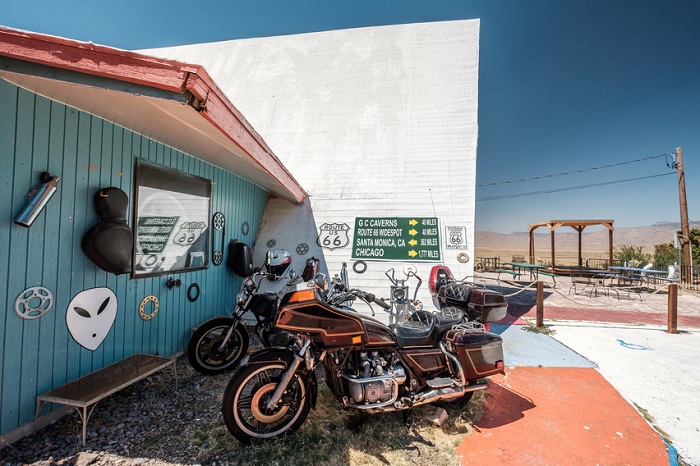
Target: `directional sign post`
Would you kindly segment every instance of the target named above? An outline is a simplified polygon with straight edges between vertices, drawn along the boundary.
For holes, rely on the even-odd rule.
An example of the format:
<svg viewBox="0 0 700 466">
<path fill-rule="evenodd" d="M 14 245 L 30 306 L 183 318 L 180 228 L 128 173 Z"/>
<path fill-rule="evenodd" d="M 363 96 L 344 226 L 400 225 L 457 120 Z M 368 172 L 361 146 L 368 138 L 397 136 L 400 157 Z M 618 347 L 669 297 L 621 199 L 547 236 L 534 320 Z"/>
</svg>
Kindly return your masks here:
<svg viewBox="0 0 700 466">
<path fill-rule="evenodd" d="M 355 221 L 353 245 L 352 250 L 352 259 L 376 260 L 413 261 L 441 261 L 438 219 L 434 217 L 409 217 L 405 218 L 389 217 L 377 217 L 365 218 L 357 217 Z"/>
</svg>

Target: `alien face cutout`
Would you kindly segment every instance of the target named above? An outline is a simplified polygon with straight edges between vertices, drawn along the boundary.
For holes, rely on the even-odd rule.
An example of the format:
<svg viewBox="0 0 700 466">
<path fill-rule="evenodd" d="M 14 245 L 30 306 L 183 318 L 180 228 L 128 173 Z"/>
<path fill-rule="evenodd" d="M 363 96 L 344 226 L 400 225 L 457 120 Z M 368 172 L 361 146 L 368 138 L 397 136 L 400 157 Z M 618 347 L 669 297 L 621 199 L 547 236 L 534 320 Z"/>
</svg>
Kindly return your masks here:
<svg viewBox="0 0 700 466">
<path fill-rule="evenodd" d="M 115 319 L 117 310 L 117 299 L 113 291 L 105 287 L 100 287 L 82 291 L 74 296 L 68 306 L 66 314 L 66 322 L 70 333 L 74 340 L 83 347 L 92 351 L 96 350 L 104 340 L 111 329 Z"/>
</svg>

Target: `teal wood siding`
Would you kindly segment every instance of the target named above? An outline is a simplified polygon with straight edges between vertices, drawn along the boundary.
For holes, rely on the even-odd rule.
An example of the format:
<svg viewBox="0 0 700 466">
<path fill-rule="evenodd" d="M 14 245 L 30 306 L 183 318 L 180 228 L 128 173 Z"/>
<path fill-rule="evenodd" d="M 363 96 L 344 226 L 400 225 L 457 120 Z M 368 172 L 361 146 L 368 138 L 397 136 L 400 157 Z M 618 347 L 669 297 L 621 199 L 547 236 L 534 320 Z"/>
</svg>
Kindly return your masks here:
<svg viewBox="0 0 700 466">
<path fill-rule="evenodd" d="M 83 254 L 80 244 L 84 233 L 99 221 L 93 206 L 93 196 L 101 188 L 115 186 L 126 192 L 133 202 L 133 170 L 138 158 L 212 180 L 211 212 L 223 212 L 226 220 L 226 240 L 236 238 L 252 245 L 268 196 L 265 190 L 231 173 L 94 116 L 37 95 L 0 80 L 0 260 L 0 302 L 4 303 L 0 320 L 0 436 L 34 419 L 37 395 L 138 352 L 168 356 L 184 349 L 192 327 L 215 315 L 230 313 L 241 280 L 224 266 L 214 266 L 210 258 L 208 270 L 132 280 L 128 274 L 116 276 L 99 269 Z M 84 349 L 71 338 L 66 325 L 66 309 L 73 296 L 82 290 L 107 286 L 118 298 L 117 317 L 106 339 L 95 351 Z M 60 176 L 58 190 L 29 229 L 15 225 L 13 220 L 25 204 L 25 196 L 32 185 L 38 185 L 42 170 Z M 48 288 L 54 295 L 53 308 L 41 318 L 30 320 L 21 319 L 14 311 L 14 301 L 24 289 L 38 285 Z M 152 293 L 160 300 L 160 310 L 152 320 L 143 320 L 137 311 L 141 300 Z M 187 298 L 187 288 L 194 281 L 202 288 L 199 299 L 192 304 Z M 182 286 L 169 290 L 165 284 L 169 277 L 182 280 Z M 245 237 L 241 232 L 242 222 L 248 222 L 250 229 Z M 128 214 L 129 223 L 133 229 L 130 206 Z"/>
</svg>

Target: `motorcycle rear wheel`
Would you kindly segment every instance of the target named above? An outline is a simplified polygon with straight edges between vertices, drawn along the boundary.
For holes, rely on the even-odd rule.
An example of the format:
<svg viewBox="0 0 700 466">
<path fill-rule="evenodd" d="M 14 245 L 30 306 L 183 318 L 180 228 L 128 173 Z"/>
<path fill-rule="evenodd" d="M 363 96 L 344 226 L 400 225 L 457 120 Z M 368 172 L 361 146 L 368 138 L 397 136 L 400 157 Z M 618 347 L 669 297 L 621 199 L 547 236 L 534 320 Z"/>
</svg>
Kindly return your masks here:
<svg viewBox="0 0 700 466">
<path fill-rule="evenodd" d="M 194 332 L 188 343 L 187 352 L 188 359 L 193 368 L 202 374 L 211 375 L 221 374 L 236 367 L 247 352 L 249 344 L 248 332 L 241 322 L 229 317 L 218 317 L 205 322 Z M 234 326 L 233 333 L 226 347 L 222 348 L 221 344 L 232 325 Z"/>
<path fill-rule="evenodd" d="M 294 375 L 277 408 L 270 410 L 266 406 L 269 399 L 275 391 L 286 369 L 284 364 L 278 363 L 244 367 L 234 373 L 225 391 L 222 408 L 225 424 L 233 436 L 245 444 L 250 444 L 257 439 L 267 439 L 284 436 L 296 431 L 306 419 L 310 410 L 310 398 L 304 381 L 299 373 Z"/>
</svg>

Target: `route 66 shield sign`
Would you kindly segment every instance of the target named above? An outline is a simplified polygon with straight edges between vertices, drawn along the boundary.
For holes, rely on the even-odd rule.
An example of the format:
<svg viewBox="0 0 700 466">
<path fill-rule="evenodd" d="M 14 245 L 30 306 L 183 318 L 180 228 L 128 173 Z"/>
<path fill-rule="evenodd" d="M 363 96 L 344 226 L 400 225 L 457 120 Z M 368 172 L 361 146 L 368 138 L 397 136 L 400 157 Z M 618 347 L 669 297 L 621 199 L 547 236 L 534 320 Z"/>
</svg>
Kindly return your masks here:
<svg viewBox="0 0 700 466">
<path fill-rule="evenodd" d="M 324 223 L 319 228 L 319 235 L 317 239 L 318 245 L 331 250 L 346 247 L 349 243 L 349 239 L 348 232 L 350 228 L 347 224 L 329 223 Z"/>
<path fill-rule="evenodd" d="M 446 249 L 467 249 L 466 227 L 460 226 L 446 226 Z"/>
</svg>

